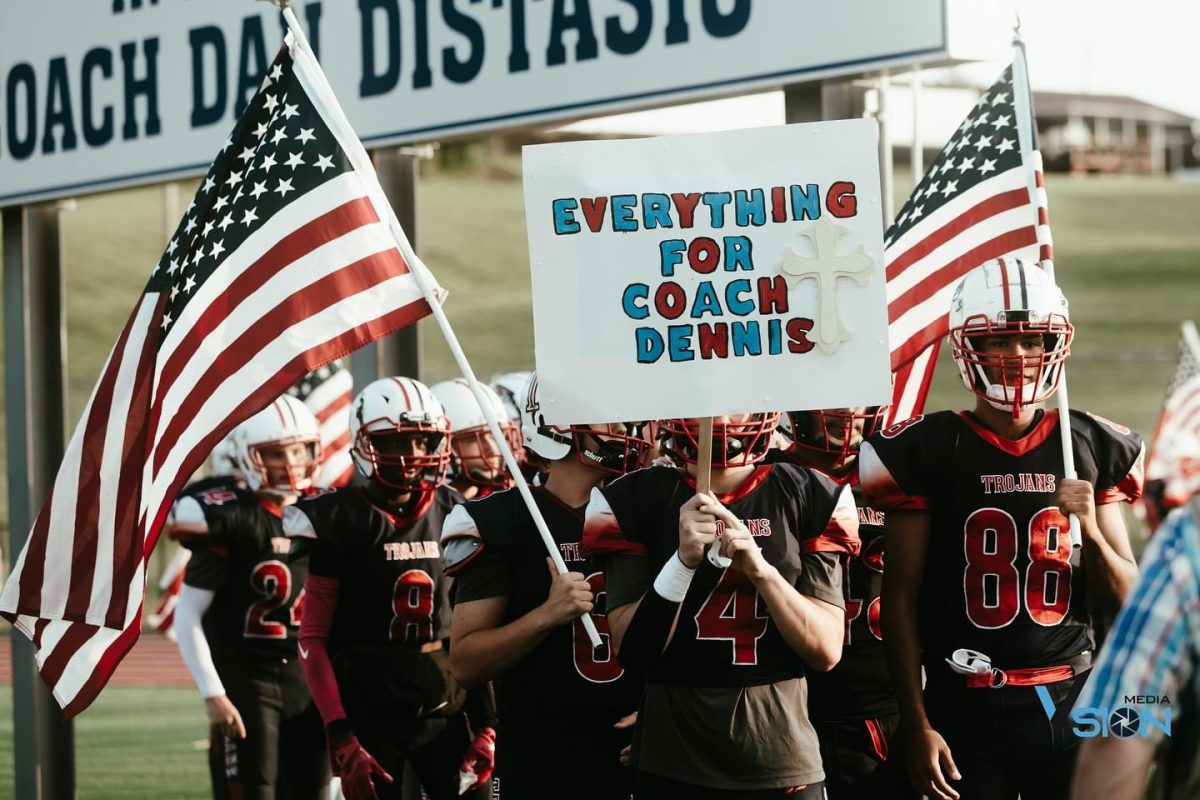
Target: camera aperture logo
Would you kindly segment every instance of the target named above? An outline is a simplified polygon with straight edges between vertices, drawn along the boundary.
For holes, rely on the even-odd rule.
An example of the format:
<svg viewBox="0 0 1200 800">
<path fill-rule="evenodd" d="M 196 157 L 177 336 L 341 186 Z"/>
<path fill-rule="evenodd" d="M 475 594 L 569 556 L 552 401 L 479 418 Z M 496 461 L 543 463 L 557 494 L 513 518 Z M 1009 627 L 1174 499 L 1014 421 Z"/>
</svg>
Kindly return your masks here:
<svg viewBox="0 0 1200 800">
<path fill-rule="evenodd" d="M 1165 695 L 1126 695 L 1123 699 L 1124 705 L 1112 707 L 1076 707 L 1070 710 L 1073 733 L 1080 738 L 1111 737 L 1123 738 L 1148 737 L 1156 730 L 1170 737 L 1172 725 L 1172 711 L 1169 698 Z M 1056 712 L 1055 705 L 1048 689 L 1040 685 L 1034 687 L 1048 719 L 1053 719 Z"/>
</svg>

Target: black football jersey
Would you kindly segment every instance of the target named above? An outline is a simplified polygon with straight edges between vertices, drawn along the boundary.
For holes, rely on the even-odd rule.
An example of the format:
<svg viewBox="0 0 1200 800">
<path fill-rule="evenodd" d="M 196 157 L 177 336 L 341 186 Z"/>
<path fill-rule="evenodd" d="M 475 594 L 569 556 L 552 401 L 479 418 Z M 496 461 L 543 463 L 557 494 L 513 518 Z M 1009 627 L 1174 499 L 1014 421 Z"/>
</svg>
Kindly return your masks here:
<svg viewBox="0 0 1200 800">
<path fill-rule="evenodd" d="M 568 570 L 585 574 L 596 598 L 592 617 L 604 643 L 594 651 L 580 620 L 556 629 L 543 639 L 525 658 L 495 683 L 501 724 L 544 730 L 552 736 L 568 731 L 607 731 L 621 717 L 636 709 L 641 685 L 621 667 L 613 653 L 605 611 L 606 593 L 605 576 L 582 555 L 580 543 L 583 531 L 583 509 L 571 508 L 541 486 L 531 490 Z M 467 558 L 446 568 L 454 578 L 453 601 L 462 602 L 502 596 L 507 598 L 503 624 L 514 621 L 540 606 L 548 598 L 551 584 L 546 548 L 517 489 L 508 489 L 468 503 L 453 511 L 443 533 L 443 545 L 465 537 L 476 545 Z M 550 717 L 556 721 L 552 727 L 541 724 Z"/>
<path fill-rule="evenodd" d="M 651 683 L 715 687 L 749 686 L 778 682 L 803 675 L 804 665 L 773 624 L 755 587 L 739 570 L 716 568 L 706 559 L 701 562 L 685 596 L 671 643 L 647 676 Z M 858 522 L 850 492 L 826 476 L 793 464 L 762 464 L 735 493 L 718 497 L 746 526 L 770 563 L 802 593 L 840 607 L 844 606 L 841 560 L 858 549 Z M 677 550 L 679 509 L 695 494 L 694 481 L 671 467 L 653 467 L 625 475 L 597 492 L 588 508 L 584 534 L 585 553 L 597 558 L 618 555 L 645 556 L 649 569 L 642 586 L 620 586 L 611 578 L 607 586 L 612 607 L 635 601 L 652 586 L 653 577 Z"/>
<path fill-rule="evenodd" d="M 1010 440 L 997 436 L 968 412 L 940 412 L 906 421 L 871 437 L 860 455 L 861 484 L 870 503 L 880 509 L 928 510 L 931 530 L 918 606 L 921 644 L 927 669 L 944 670 L 944 661 L 959 647 L 983 652 L 997 668 L 1012 669 L 1059 665 L 1094 646 L 1082 566 L 1072 567 L 1068 523 L 1053 499 L 1064 471 L 1057 411 L 1043 412 L 1023 438 Z M 1085 412 L 1070 412 L 1077 474 L 1094 485 L 1098 504 L 1138 498 L 1142 483 L 1142 439 L 1129 429 Z"/>
<path fill-rule="evenodd" d="M 810 673 L 809 710 L 813 721 L 833 722 L 879 718 L 897 712 L 898 705 L 885 660 L 881 622 L 881 597 L 884 563 L 883 513 L 864 503 L 856 469 L 847 479 L 852 489 L 858 516 L 861 547 L 859 553 L 845 562 L 844 588 L 845 592 L 846 633 L 840 662 L 829 673 Z"/>
<path fill-rule="evenodd" d="M 463 498 L 445 485 L 426 496 L 426 507 L 411 510 L 407 519 L 373 504 L 361 487 L 351 486 L 321 493 L 300 502 L 294 508 L 307 518 L 317 538 L 311 544 L 310 572 L 340 581 L 330 645 L 334 651 L 354 651 L 394 645 L 420 646 L 449 637 L 448 585 L 443 579 L 439 537 L 446 515 Z"/>
<path fill-rule="evenodd" d="M 208 532 L 183 538 L 183 543 L 194 552 L 185 569 L 184 583 L 214 592 L 213 601 L 202 620 L 204 632 L 216 659 L 253 657 L 278 658 L 294 655 L 303 600 L 303 588 L 307 573 L 307 558 L 303 553 L 291 554 L 289 541 L 284 537 L 278 510 L 235 484 L 216 482 L 188 488 L 175 505 L 172 515 L 175 520 L 196 522 L 202 517 Z"/>
</svg>

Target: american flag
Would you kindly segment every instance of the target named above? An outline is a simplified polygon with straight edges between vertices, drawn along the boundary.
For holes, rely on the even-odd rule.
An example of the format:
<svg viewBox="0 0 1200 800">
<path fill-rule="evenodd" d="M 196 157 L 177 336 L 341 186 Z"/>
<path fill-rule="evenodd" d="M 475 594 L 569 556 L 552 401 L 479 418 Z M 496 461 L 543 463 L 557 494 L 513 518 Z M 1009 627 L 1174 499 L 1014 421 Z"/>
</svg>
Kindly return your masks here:
<svg viewBox="0 0 1200 800">
<path fill-rule="evenodd" d="M 1187 321 L 1182 326 L 1175 369 L 1167 388 L 1166 399 L 1160 415 L 1146 467 L 1147 480 L 1169 480 L 1175 476 L 1178 469 L 1176 444 L 1183 441 L 1185 437 L 1200 438 L 1200 337 L 1193 322 Z"/>
<path fill-rule="evenodd" d="M 922 413 L 941 342 L 948 333 L 948 314 L 953 291 L 963 275 L 986 261 L 1003 256 L 1018 256 L 1034 262 L 1049 262 L 1051 254 L 1040 154 L 1036 149 L 1034 125 L 1020 131 L 1017 105 L 1028 102 L 1028 88 L 1021 79 L 1015 87 L 1012 66 L 984 93 L 921 180 L 885 235 L 885 258 L 892 368 L 895 380 L 889 423 Z"/>
<path fill-rule="evenodd" d="M 19 559 L 0 597 L 0 613 L 34 641 L 38 669 L 68 717 L 87 707 L 139 636 L 147 563 L 174 498 L 208 453 L 237 423 L 261 409 L 312 370 L 430 313 L 413 270 L 422 270 L 385 199 L 367 155 L 348 124 L 311 52 L 289 36 L 203 181 L 110 354 Z"/>
<path fill-rule="evenodd" d="M 350 371 L 336 364 L 322 366 L 307 376 L 300 382 L 287 391 L 302 401 L 312 411 L 320 426 L 320 436 L 322 448 L 322 459 L 315 483 L 321 487 L 334 487 L 346 485 L 353 476 L 354 469 L 350 454 L 349 408 L 352 400 L 353 380 Z"/>
</svg>

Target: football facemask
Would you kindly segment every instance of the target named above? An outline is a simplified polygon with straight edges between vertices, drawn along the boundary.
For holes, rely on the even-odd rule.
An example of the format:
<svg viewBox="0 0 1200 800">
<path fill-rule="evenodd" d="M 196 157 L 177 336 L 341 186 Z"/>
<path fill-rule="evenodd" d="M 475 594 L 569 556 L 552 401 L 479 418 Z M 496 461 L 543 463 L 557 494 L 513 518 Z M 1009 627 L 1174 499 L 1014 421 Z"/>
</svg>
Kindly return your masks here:
<svg viewBox="0 0 1200 800">
<path fill-rule="evenodd" d="M 863 407 L 789 412 L 792 449 L 800 448 L 834 456 L 834 464 L 845 462 L 852 454 L 858 453 L 861 442 L 881 428 L 889 406 Z"/>
<path fill-rule="evenodd" d="M 384 431 L 360 431 L 355 443 L 355 454 L 371 466 L 371 479 L 390 489 L 402 492 L 431 491 L 443 482 L 451 459 L 451 453 L 446 433 L 432 426 L 413 425 L 402 430 Z"/>
<path fill-rule="evenodd" d="M 765 457 L 771 444 L 772 434 L 778 426 L 781 415 L 778 411 L 741 416 L 737 419 L 726 417 L 714 419 L 711 465 L 717 468 L 729 468 L 756 463 Z M 688 464 L 696 464 L 699 456 L 699 419 L 663 419 L 662 427 L 666 434 L 662 444 L 672 457 Z"/>
<path fill-rule="evenodd" d="M 512 478 L 507 471 L 501 452 L 494 439 L 489 428 L 485 425 L 463 430 L 456 430 L 451 441 L 452 455 L 451 474 L 479 487 L 499 490 L 512 486 Z M 514 455 L 518 455 L 522 449 L 519 429 L 513 421 L 505 421 L 500 424 L 501 431 Z"/>
</svg>

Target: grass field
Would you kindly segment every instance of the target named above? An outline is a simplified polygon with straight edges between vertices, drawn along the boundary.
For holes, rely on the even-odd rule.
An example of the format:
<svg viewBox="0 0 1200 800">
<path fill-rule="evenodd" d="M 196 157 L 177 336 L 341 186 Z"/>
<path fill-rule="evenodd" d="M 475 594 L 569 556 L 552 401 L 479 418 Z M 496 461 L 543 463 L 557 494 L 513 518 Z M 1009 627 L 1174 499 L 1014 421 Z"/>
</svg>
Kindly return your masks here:
<svg viewBox="0 0 1200 800">
<path fill-rule="evenodd" d="M 199 697 L 194 689 L 109 687 L 75 723 L 76 796 L 88 800 L 199 800 L 212 796 L 205 758 L 207 724 Z M 13 797 L 12 696 L 7 686 L 0 693 L 0 800 Z"/>
</svg>

